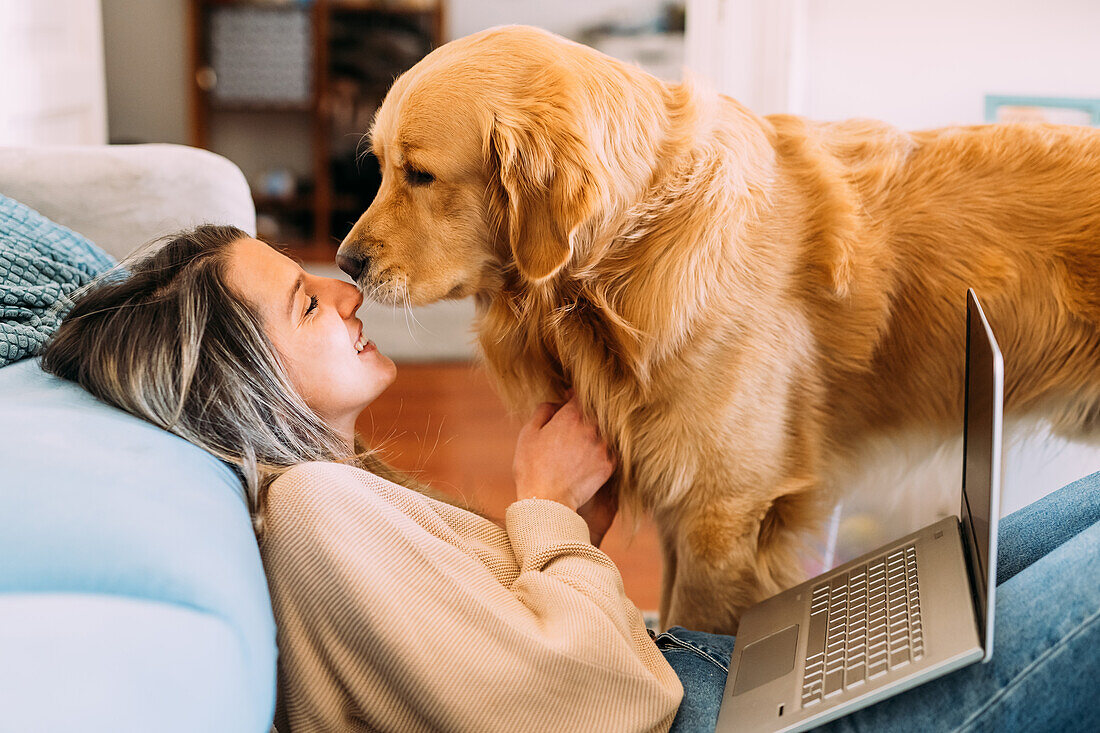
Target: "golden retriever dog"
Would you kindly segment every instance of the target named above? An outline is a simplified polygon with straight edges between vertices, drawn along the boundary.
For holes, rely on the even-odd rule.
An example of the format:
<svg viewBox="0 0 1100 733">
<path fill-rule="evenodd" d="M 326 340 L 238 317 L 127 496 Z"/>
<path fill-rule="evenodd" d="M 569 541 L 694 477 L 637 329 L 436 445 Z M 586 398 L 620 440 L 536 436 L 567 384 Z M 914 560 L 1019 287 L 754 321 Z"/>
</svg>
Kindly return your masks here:
<svg viewBox="0 0 1100 733">
<path fill-rule="evenodd" d="M 875 121 L 816 122 L 788 115 L 760 117 L 733 100 L 688 83 L 668 83 L 598 52 L 537 29 L 504 26 L 443 45 L 397 79 L 378 112 L 369 137 L 383 174 L 378 195 L 342 243 L 337 260 L 367 294 L 379 301 L 420 305 L 446 298 L 476 298 L 479 346 L 503 397 L 518 412 L 573 388 L 621 460 L 610 486 L 624 505 L 651 512 L 660 530 L 664 557 L 661 623 L 732 634 L 745 607 L 803 579 L 800 547 L 826 513 L 831 471 L 857 453 L 861 442 L 914 426 L 949 436 L 961 430 L 966 287 L 976 288 L 1005 352 L 1009 411 L 1044 411 L 1062 433 L 1081 434 L 1100 423 L 1100 131 L 1078 127 L 987 125 L 909 133 Z"/>
</svg>

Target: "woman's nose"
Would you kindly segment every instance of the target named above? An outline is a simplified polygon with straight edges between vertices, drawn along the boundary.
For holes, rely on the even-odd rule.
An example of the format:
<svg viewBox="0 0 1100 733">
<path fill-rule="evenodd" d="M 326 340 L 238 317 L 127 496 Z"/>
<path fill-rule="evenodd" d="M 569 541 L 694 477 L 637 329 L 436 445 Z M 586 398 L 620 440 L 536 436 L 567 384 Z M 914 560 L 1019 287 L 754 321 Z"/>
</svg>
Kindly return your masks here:
<svg viewBox="0 0 1100 733">
<path fill-rule="evenodd" d="M 338 294 L 339 309 L 341 314 L 345 319 L 353 317 L 363 303 L 363 296 L 356 286 L 342 281 L 337 281 L 339 287 Z"/>
</svg>

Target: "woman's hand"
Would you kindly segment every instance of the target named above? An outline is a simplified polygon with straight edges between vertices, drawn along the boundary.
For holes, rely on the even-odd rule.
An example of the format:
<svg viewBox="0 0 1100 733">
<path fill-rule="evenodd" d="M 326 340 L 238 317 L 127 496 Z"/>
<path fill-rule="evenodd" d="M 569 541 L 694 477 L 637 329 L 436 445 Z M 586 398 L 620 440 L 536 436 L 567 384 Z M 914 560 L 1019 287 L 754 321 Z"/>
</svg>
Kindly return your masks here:
<svg viewBox="0 0 1100 733">
<path fill-rule="evenodd" d="M 604 487 L 597 491 L 595 495 L 586 503 L 580 507 L 576 511 L 585 521 L 590 531 L 591 541 L 594 547 L 599 547 L 604 536 L 612 524 L 617 513 L 618 507 L 618 494 L 609 487 Z"/>
<path fill-rule="evenodd" d="M 614 516 L 615 498 L 607 492 L 597 493 L 615 470 L 615 462 L 594 426 L 585 422 L 575 397 L 563 405 L 543 403 L 538 406 L 529 422 L 520 431 L 513 464 L 513 472 L 517 488 L 517 499 L 539 498 L 557 501 L 580 513 L 589 525 L 594 544 L 598 544 Z"/>
</svg>

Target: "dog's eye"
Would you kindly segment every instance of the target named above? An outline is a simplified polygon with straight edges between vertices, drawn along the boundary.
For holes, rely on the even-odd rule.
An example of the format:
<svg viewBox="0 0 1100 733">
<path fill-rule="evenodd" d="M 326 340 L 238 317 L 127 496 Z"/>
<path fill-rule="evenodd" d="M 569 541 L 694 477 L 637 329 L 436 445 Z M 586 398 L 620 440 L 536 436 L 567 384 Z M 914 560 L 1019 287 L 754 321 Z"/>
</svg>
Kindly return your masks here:
<svg viewBox="0 0 1100 733">
<path fill-rule="evenodd" d="M 415 186 L 423 186 L 431 184 L 435 179 L 433 175 L 427 172 L 410 167 L 405 167 L 405 173 L 406 179 L 409 184 Z"/>
</svg>

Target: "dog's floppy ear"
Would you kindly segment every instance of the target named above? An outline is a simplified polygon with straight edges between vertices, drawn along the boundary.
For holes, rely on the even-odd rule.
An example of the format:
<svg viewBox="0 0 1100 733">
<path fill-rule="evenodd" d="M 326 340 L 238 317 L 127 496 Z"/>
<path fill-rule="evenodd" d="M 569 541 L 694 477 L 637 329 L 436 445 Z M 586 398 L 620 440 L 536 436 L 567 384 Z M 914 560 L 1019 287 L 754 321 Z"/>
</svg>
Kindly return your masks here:
<svg viewBox="0 0 1100 733">
<path fill-rule="evenodd" d="M 499 111 L 494 116 L 492 128 L 486 139 L 486 150 L 491 186 L 499 186 L 504 210 L 501 225 L 505 226 L 515 263 L 523 276 L 534 282 L 546 280 L 558 272 L 572 257 L 577 230 L 594 212 L 598 196 L 594 157 L 579 126 L 559 106 L 548 104 L 521 110 L 511 118 Z"/>
</svg>

